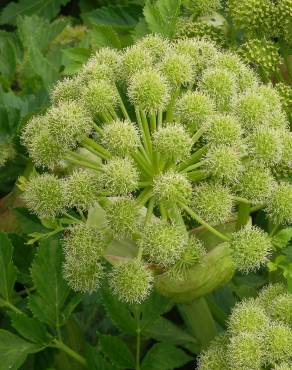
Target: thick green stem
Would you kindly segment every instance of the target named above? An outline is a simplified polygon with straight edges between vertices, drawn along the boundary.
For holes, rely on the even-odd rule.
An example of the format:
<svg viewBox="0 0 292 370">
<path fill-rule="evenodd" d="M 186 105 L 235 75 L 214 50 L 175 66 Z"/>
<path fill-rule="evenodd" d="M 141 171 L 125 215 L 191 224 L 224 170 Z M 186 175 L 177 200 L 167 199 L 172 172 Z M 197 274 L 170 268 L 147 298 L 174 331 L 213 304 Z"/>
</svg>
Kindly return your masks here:
<svg viewBox="0 0 292 370">
<path fill-rule="evenodd" d="M 24 313 L 20 310 L 18 308 L 8 301 L 0 298 L 0 304 L 5 307 L 6 307 L 12 311 L 16 312 L 15 313 L 21 314 Z"/>
<path fill-rule="evenodd" d="M 181 203 L 182 208 L 196 221 L 203 226 L 212 233 L 221 239 L 225 241 L 229 241 L 230 239 L 230 238 L 215 229 L 198 216 L 192 209 L 187 206 Z"/>
<path fill-rule="evenodd" d="M 196 182 L 204 179 L 209 176 L 203 171 L 195 171 L 193 172 L 188 172 L 187 175 L 189 179 L 193 182 Z"/>
<path fill-rule="evenodd" d="M 193 145 L 199 140 L 204 133 L 205 132 L 205 128 L 201 127 L 201 128 L 197 130 L 197 132 L 193 135 L 192 139 Z"/>
<path fill-rule="evenodd" d="M 141 337 L 140 318 L 140 310 L 138 306 L 135 307 L 136 325 L 136 365 L 135 370 L 140 370 L 140 355 L 141 341 Z"/>
<path fill-rule="evenodd" d="M 193 170 L 203 166 L 205 163 L 205 161 L 201 161 L 199 162 L 198 162 L 194 164 L 187 167 L 181 171 L 183 173 L 192 172 Z"/>
<path fill-rule="evenodd" d="M 64 158 L 73 164 L 83 167 L 93 169 L 97 171 L 100 171 L 100 166 L 96 163 L 78 154 L 73 152 L 69 152 Z"/>
<path fill-rule="evenodd" d="M 154 132 L 156 131 L 157 125 L 156 118 L 156 114 L 153 112 L 151 112 L 150 115 L 150 123 L 151 131 Z"/>
<path fill-rule="evenodd" d="M 51 347 L 56 348 L 64 352 L 81 364 L 85 366 L 86 366 L 86 359 L 80 355 L 72 349 L 63 343 L 63 342 L 56 339 L 55 338 L 52 345 L 50 345 Z"/>
<path fill-rule="evenodd" d="M 149 201 L 147 208 L 147 211 L 145 219 L 145 224 L 147 224 L 150 220 L 153 213 L 154 206 L 155 204 L 155 200 L 153 196 Z"/>
<path fill-rule="evenodd" d="M 141 192 L 137 198 L 137 202 L 140 206 L 144 206 L 145 203 L 151 198 L 152 194 L 152 189 L 151 187 L 147 187 Z"/>
<path fill-rule="evenodd" d="M 168 106 L 167 109 L 166 118 L 166 122 L 172 122 L 173 120 L 173 108 L 176 100 L 180 93 L 180 88 L 179 88 L 173 92 Z"/>
<path fill-rule="evenodd" d="M 236 225 L 236 229 L 238 230 L 245 226 L 247 223 L 250 217 L 250 212 L 251 208 L 250 203 L 242 202 L 240 202 L 238 206 L 237 221 Z"/>
<path fill-rule="evenodd" d="M 204 146 L 193 153 L 190 157 L 190 158 L 185 161 L 180 163 L 177 167 L 178 170 L 180 171 L 193 164 L 204 155 L 207 151 L 208 147 L 206 146 Z"/>
<path fill-rule="evenodd" d="M 158 113 L 157 128 L 158 129 L 162 127 L 163 121 L 163 114 L 162 110 L 159 110 Z"/>
<path fill-rule="evenodd" d="M 179 310 L 189 330 L 198 340 L 201 344 L 203 348 L 206 348 L 210 342 L 217 334 L 216 326 L 214 320 L 207 304 L 204 298 L 200 298 L 188 303 L 184 303 L 178 305 Z"/>
<path fill-rule="evenodd" d="M 152 144 L 150 131 L 148 121 L 146 115 L 147 114 L 143 111 L 141 111 L 140 114 L 142 121 L 143 129 L 147 143 L 148 152 L 151 154 L 152 152 Z"/>
<path fill-rule="evenodd" d="M 89 138 L 84 138 L 84 139 L 82 143 L 88 147 L 91 147 L 93 149 L 101 155 L 106 158 L 110 158 L 111 156 L 110 152 L 104 148 L 104 147 L 97 143 L 93 140 Z"/>
</svg>

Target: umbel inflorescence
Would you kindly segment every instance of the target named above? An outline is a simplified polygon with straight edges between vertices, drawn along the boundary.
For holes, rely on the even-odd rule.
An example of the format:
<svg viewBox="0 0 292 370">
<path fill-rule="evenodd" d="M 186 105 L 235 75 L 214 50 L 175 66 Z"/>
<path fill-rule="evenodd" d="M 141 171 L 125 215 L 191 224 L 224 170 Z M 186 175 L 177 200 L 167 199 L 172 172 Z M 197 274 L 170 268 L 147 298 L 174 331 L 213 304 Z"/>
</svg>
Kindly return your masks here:
<svg viewBox="0 0 292 370">
<path fill-rule="evenodd" d="M 227 332 L 217 337 L 206 351 L 201 355 L 198 370 L 263 370 L 267 369 L 278 370 L 291 370 L 292 364 L 292 294 L 288 293 L 283 285 L 278 284 L 267 286 L 262 290 L 257 298 L 245 300 L 236 305 L 229 319 Z"/>
<path fill-rule="evenodd" d="M 78 291 L 93 291 L 97 289 L 105 272 L 108 246 L 118 240 L 131 240 L 133 257 L 116 259 L 112 271 L 108 274 L 109 284 L 121 300 L 134 303 L 144 300 L 150 291 L 154 280 L 153 272 L 168 272 L 182 278 L 187 270 L 201 261 L 206 254 L 205 247 L 191 231 L 194 225 L 202 225 L 224 243 L 228 243 L 232 260 L 239 271 L 248 272 L 262 265 L 270 254 L 271 246 L 269 235 L 257 227 L 249 225 L 231 234 L 221 233 L 215 226 L 236 219 L 237 211 L 242 205 L 264 208 L 275 225 L 292 222 L 292 186 L 280 180 L 280 175 L 289 173 L 291 169 L 291 137 L 278 93 L 270 86 L 261 85 L 254 73 L 233 54 L 220 52 L 210 42 L 194 39 L 183 40 L 173 43 L 154 35 L 145 38 L 121 52 L 107 48 L 98 50 L 76 76 L 59 82 L 52 91 L 52 105 L 45 114 L 32 118 L 24 128 L 22 139 L 36 167 L 50 171 L 30 178 L 25 187 L 24 198 L 29 209 L 41 218 L 69 219 L 73 222 L 64 232 L 64 275 L 71 287 Z M 106 224 L 98 229 L 87 221 L 87 211 L 98 203 L 105 211 Z"/>
</svg>

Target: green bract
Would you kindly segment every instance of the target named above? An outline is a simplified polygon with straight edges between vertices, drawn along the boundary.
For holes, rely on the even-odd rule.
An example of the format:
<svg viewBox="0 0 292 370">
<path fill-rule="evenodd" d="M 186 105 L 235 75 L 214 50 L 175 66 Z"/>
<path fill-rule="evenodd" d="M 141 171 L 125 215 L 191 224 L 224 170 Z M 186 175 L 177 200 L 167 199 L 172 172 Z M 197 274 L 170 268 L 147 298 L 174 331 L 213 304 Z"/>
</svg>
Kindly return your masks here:
<svg viewBox="0 0 292 370">
<path fill-rule="evenodd" d="M 22 141 L 36 167 L 53 171 L 29 179 L 25 185 L 24 198 L 30 210 L 42 217 L 53 217 L 60 228 L 70 228 L 63 233 L 68 240 L 84 237 L 84 244 L 70 250 L 66 243 L 64 275 L 70 286 L 79 291 L 93 291 L 99 286 L 101 275 L 107 275 L 111 286 L 119 298 L 132 303 L 140 302 L 148 296 L 154 278 L 154 287 L 160 278 L 178 283 L 193 293 L 192 286 L 198 282 L 201 287 L 199 297 L 231 278 L 235 267 L 244 272 L 259 268 L 266 261 L 271 249 L 270 237 L 261 229 L 253 226 L 240 228 L 235 232 L 235 219 L 242 217 L 242 206 L 265 208 L 274 223 L 289 223 L 291 219 L 291 185 L 281 183 L 281 172 L 289 176 L 291 169 L 291 134 L 288 128 L 286 115 L 281 106 L 281 97 L 272 86 L 261 85 L 256 75 L 235 55 L 217 50 L 213 43 L 206 40 L 188 39 L 171 42 L 156 35 L 149 35 L 121 52 L 106 48 L 99 49 L 74 77 L 58 83 L 52 91 L 52 105 L 42 115 L 31 118 L 23 129 Z M 198 238 L 194 238 L 192 230 L 198 226 L 214 236 L 214 244 L 204 246 L 200 238 L 202 229 L 198 227 Z M 98 240 L 104 240 L 104 251 L 97 253 L 92 239 L 84 236 L 83 230 L 98 233 Z M 222 274 L 216 274 L 209 270 L 214 263 L 222 268 Z M 107 274 L 112 264 L 114 268 L 113 273 Z M 166 295 L 171 294 L 164 286 Z M 198 279 L 193 275 L 198 270 Z"/>
</svg>

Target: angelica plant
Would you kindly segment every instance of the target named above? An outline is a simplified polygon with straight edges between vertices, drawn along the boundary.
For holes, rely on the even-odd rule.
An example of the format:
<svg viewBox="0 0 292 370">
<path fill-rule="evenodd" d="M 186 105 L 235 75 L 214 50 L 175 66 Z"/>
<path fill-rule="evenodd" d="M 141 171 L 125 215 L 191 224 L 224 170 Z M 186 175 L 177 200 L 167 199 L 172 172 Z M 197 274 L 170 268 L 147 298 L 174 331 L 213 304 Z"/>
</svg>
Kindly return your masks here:
<svg viewBox="0 0 292 370">
<path fill-rule="evenodd" d="M 105 278 L 112 290 L 123 302 L 139 303 L 146 299 L 153 286 L 160 290 L 160 284 L 165 278 L 164 293 L 168 295 L 169 281 L 178 281 L 196 294 L 196 290 L 187 284 L 193 270 L 211 268 L 211 258 L 215 259 L 224 271 L 223 275 L 199 273 L 195 280 L 206 277 L 212 281 L 208 286 L 209 291 L 218 286 L 222 279 L 230 279 L 235 269 L 247 273 L 265 264 L 272 250 L 271 239 L 267 232 L 255 226 L 247 225 L 252 206 L 264 208 L 275 227 L 291 222 L 291 185 L 281 181 L 281 168 L 291 171 L 291 159 L 285 145 L 286 138 L 290 135 L 279 95 L 271 86 L 261 85 L 256 75 L 236 55 L 220 52 L 210 41 L 187 39 L 173 43 L 153 34 L 120 52 L 106 48 L 98 50 L 75 77 L 58 82 L 51 94 L 52 104 L 43 115 L 32 117 L 23 130 L 22 140 L 40 173 L 25 181 L 23 197 L 29 210 L 45 220 L 57 219 L 58 231 L 64 230 L 64 277 L 75 291 L 95 291 Z M 191 230 L 196 226 L 201 226 L 215 237 L 217 246 L 210 250 Z M 224 231 L 218 225 L 236 222 L 238 230 Z M 94 218 L 95 212 L 100 212 L 103 222 Z M 129 249 L 123 253 L 125 243 Z M 248 207 L 247 218 L 243 211 Z"/>
<path fill-rule="evenodd" d="M 221 370 L 236 369 L 245 370 L 252 369 L 256 370 L 273 369 L 291 369 L 292 337 L 292 324 L 291 320 L 292 304 L 292 293 L 285 293 L 285 287 L 280 285 L 267 285 L 260 293 L 257 297 L 244 300 L 237 304 L 233 309 L 229 319 L 226 333 L 214 339 L 209 348 L 202 353 L 199 362 L 198 370 Z"/>
</svg>

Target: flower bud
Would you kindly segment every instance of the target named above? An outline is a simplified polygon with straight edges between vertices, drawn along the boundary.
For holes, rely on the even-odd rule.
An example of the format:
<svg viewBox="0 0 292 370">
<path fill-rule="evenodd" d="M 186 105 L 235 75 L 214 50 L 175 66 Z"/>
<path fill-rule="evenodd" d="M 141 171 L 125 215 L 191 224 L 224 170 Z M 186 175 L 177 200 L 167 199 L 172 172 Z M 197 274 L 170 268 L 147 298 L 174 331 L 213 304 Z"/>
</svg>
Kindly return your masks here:
<svg viewBox="0 0 292 370">
<path fill-rule="evenodd" d="M 26 184 L 24 193 L 23 198 L 29 210 L 36 214 L 37 216 L 42 217 L 54 217 L 60 214 L 65 211 L 66 204 L 64 186 L 63 182 L 53 175 L 49 174 L 43 174 L 31 178 Z"/>
<path fill-rule="evenodd" d="M 207 142 L 214 146 L 226 145 L 229 146 L 236 146 L 241 144 L 241 137 L 242 133 L 241 126 L 236 117 L 230 115 L 224 114 L 218 114 L 211 117 L 208 121 L 207 130 L 204 136 Z"/>
<path fill-rule="evenodd" d="M 169 172 L 162 173 L 153 178 L 153 194 L 158 201 L 165 201 L 173 203 L 181 202 L 185 205 L 189 203 L 192 195 L 192 186 L 187 177 L 187 176 L 181 173 L 176 173 L 172 171 L 167 171 Z"/>
<path fill-rule="evenodd" d="M 187 158 L 190 154 L 192 146 L 192 140 L 188 133 L 185 130 L 183 126 L 176 124 L 167 124 L 166 126 L 161 128 L 153 134 L 153 144 L 157 152 L 167 159 L 170 159 L 175 162 L 179 162 Z"/>
<path fill-rule="evenodd" d="M 282 183 L 274 190 L 271 197 L 268 202 L 266 207 L 266 211 L 268 215 L 275 224 L 288 224 L 292 222 L 292 185 L 288 183 Z"/>
<path fill-rule="evenodd" d="M 169 100 L 169 87 L 165 78 L 160 72 L 154 70 L 148 69 L 149 70 L 144 69 L 132 76 L 129 84 L 128 91 L 128 95 L 132 104 L 138 108 L 147 112 L 155 112 L 161 109 L 164 110 Z"/>
<path fill-rule="evenodd" d="M 102 143 L 112 154 L 120 156 L 125 156 L 132 153 L 136 151 L 140 144 L 140 140 L 138 131 L 133 122 L 125 121 L 116 120 L 116 121 L 104 125 L 103 130 Z"/>
<path fill-rule="evenodd" d="M 111 274 L 109 276 L 109 283 L 112 290 L 115 295 L 123 302 L 133 304 L 139 304 L 143 302 L 149 295 L 152 288 L 153 282 L 153 276 L 151 272 L 142 262 L 136 260 L 132 260 L 126 263 L 122 263 L 114 267 Z"/>
<path fill-rule="evenodd" d="M 122 239 L 131 238 L 133 234 L 137 232 L 139 228 L 139 207 L 134 198 L 128 197 L 121 197 L 113 199 L 106 208 L 106 216 L 108 224 L 115 239 Z"/>
<path fill-rule="evenodd" d="M 176 119 L 180 122 L 192 133 L 196 131 L 202 127 L 205 123 L 206 119 L 213 114 L 214 110 L 214 104 L 212 100 L 206 95 L 200 92 L 187 92 L 180 97 L 177 101 L 175 107 L 175 115 Z"/>
<path fill-rule="evenodd" d="M 110 159 L 107 163 L 103 165 L 102 170 L 99 181 L 101 186 L 104 190 L 112 195 L 125 195 L 130 193 L 134 191 L 138 188 L 138 183 L 139 175 L 137 170 L 134 165 L 133 161 L 127 158 L 120 158 L 117 157 Z"/>
<path fill-rule="evenodd" d="M 75 207 L 81 211 L 86 211 L 96 203 L 98 198 L 99 193 L 97 185 L 99 175 L 95 172 L 90 170 L 84 169 L 79 169 L 74 171 L 66 181 L 65 185 L 66 187 L 66 191 L 69 207 Z"/>
<path fill-rule="evenodd" d="M 231 253 L 232 258 L 238 270 L 244 273 L 258 269 L 262 265 L 266 262 L 270 253 L 272 249 L 272 245 L 271 241 L 269 237 L 265 232 L 258 228 L 253 226 L 248 226 L 232 234 L 232 239 L 230 243 Z"/>
<path fill-rule="evenodd" d="M 202 219 L 208 223 L 215 224 L 223 223 L 231 217 L 233 204 L 232 200 L 232 196 L 228 188 L 223 186 L 219 184 L 207 183 L 202 183 L 194 188 L 194 193 L 193 198 L 192 205 L 195 211 Z"/>
<path fill-rule="evenodd" d="M 93 81 L 83 90 L 82 98 L 86 107 L 91 113 L 95 118 L 99 114 L 115 108 L 117 104 L 118 100 L 118 94 L 116 89 L 114 85 L 109 82 L 105 80 Z"/>
<path fill-rule="evenodd" d="M 217 109 L 221 112 L 226 112 L 230 110 L 232 102 L 236 95 L 237 91 L 237 86 L 235 77 L 233 73 L 225 69 L 214 68 L 210 68 L 205 70 L 202 76 L 200 83 L 200 89 L 211 97 L 215 102 Z"/>
<path fill-rule="evenodd" d="M 150 262 L 156 263 L 165 267 L 169 267 L 178 261 L 187 245 L 187 239 L 181 230 L 171 225 L 164 222 L 149 223 L 144 229 L 140 239 L 138 241 L 138 245 L 142 248 L 145 255 L 146 255 Z"/>
</svg>

